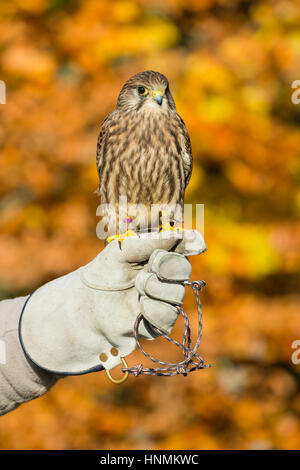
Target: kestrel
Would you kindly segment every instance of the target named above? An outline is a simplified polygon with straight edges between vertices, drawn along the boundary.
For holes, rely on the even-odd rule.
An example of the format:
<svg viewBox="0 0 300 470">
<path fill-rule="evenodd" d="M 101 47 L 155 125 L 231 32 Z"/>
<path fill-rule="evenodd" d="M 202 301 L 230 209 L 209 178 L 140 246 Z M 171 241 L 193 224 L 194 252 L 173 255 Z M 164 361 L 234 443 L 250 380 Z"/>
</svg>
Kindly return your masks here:
<svg viewBox="0 0 300 470">
<path fill-rule="evenodd" d="M 99 185 L 98 192 L 101 204 L 114 209 L 116 216 L 117 229 L 108 230 L 110 234 L 119 233 L 117 228 L 125 222 L 130 225 L 132 219 L 124 217 L 120 221 L 118 216 L 120 196 L 127 198 L 127 204 L 133 205 L 140 204 L 145 205 L 149 217 L 151 205 L 183 206 L 185 189 L 190 179 L 192 170 L 192 153 L 190 139 L 184 122 L 177 112 L 174 100 L 170 91 L 167 78 L 159 72 L 151 71 L 144 71 L 133 76 L 124 85 L 119 94 L 115 110 L 106 116 L 102 124 L 97 146 L 97 166 L 99 177 Z M 144 225 L 150 226 L 149 219 Z M 144 223 L 140 217 L 141 227 Z"/>
</svg>

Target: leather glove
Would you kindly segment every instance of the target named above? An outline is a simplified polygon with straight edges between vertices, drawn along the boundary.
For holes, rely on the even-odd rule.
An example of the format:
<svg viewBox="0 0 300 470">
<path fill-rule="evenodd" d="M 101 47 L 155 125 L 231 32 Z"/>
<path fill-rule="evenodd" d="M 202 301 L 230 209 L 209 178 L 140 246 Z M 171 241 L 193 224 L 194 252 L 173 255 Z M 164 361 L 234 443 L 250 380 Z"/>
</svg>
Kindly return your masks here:
<svg viewBox="0 0 300 470">
<path fill-rule="evenodd" d="M 24 352 L 33 363 L 46 370 L 56 374 L 75 375 L 112 368 L 120 364 L 121 358 L 130 354 L 135 348 L 136 343 L 133 334 L 133 326 L 138 315 L 141 311 L 144 318 L 139 329 L 140 336 L 150 340 L 156 337 L 151 325 L 158 327 L 169 335 L 177 318 L 177 305 L 182 305 L 185 291 L 182 281 L 189 280 L 191 272 L 191 266 L 186 256 L 196 255 L 206 250 L 204 240 L 199 232 L 192 230 L 143 234 L 125 238 L 122 244 L 115 239 L 89 264 L 44 285 L 34 292 L 27 300 L 22 311 L 19 326 L 19 336 Z"/>
</svg>

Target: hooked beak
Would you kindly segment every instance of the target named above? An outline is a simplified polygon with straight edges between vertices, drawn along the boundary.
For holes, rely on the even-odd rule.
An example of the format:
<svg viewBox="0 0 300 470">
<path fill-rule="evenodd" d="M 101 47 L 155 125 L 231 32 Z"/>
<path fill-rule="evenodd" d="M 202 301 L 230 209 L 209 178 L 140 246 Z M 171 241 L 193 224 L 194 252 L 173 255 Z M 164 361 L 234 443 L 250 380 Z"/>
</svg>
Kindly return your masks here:
<svg viewBox="0 0 300 470">
<path fill-rule="evenodd" d="M 152 99 L 160 105 L 162 104 L 163 98 L 163 92 L 159 91 L 160 90 L 156 90 L 152 92 Z"/>
</svg>

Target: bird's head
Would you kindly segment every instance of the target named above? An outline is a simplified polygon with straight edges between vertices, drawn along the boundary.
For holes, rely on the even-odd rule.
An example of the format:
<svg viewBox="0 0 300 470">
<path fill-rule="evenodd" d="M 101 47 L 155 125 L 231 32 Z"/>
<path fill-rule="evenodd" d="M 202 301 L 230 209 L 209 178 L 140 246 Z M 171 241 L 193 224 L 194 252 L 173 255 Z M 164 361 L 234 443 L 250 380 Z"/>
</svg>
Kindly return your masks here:
<svg viewBox="0 0 300 470">
<path fill-rule="evenodd" d="M 169 89 L 169 84 L 167 78 L 159 72 L 151 71 L 144 71 L 133 76 L 123 86 L 118 98 L 117 104 L 117 108 L 126 111 L 134 110 L 138 111 L 142 110 L 152 112 L 168 112 L 176 110 L 176 108 L 174 100 Z"/>
</svg>

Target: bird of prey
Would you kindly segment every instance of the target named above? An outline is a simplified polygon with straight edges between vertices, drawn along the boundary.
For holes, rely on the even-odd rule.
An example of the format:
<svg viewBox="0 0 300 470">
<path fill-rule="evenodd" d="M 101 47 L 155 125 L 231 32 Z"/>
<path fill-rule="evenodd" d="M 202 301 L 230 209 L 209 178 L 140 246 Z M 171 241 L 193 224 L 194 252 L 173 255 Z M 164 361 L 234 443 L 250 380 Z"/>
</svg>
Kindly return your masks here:
<svg viewBox="0 0 300 470">
<path fill-rule="evenodd" d="M 185 189 L 190 179 L 192 170 L 192 153 L 190 139 L 184 121 L 177 113 L 175 103 L 169 88 L 169 84 L 167 78 L 159 72 L 151 71 L 144 71 L 133 76 L 125 83 L 120 92 L 115 109 L 103 121 L 98 139 L 96 160 L 99 177 L 99 186 L 98 190 L 101 206 L 106 207 L 110 218 L 115 217 L 115 223 L 108 230 L 108 234 L 113 235 L 120 233 L 119 227 L 125 224 L 128 229 L 133 221 L 127 207 L 127 214 L 120 215 L 120 197 L 127 201 L 128 207 L 146 207 L 146 218 L 139 216 L 139 228 L 144 229 L 150 226 L 151 214 L 151 207 L 161 206 L 174 208 L 183 207 Z M 171 209 L 168 215 L 176 219 L 175 210 Z"/>
</svg>

